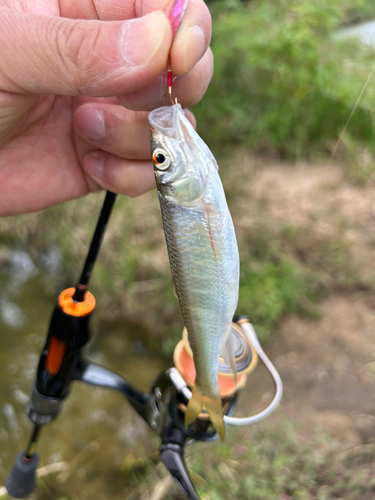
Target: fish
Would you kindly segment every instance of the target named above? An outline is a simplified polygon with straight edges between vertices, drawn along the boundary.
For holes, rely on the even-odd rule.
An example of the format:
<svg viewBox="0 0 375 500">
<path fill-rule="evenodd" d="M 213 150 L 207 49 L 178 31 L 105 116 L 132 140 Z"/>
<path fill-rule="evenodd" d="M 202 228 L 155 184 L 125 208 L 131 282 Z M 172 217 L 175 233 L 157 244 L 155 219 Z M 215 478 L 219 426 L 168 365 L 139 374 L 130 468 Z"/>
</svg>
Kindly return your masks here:
<svg viewBox="0 0 375 500">
<path fill-rule="evenodd" d="M 210 150 L 192 126 L 179 103 L 150 111 L 148 119 L 151 132 L 151 151 L 164 231 L 175 293 L 178 299 L 193 355 L 196 377 L 191 398 L 187 406 L 184 425 L 191 423 L 204 408 L 220 437 L 224 440 L 225 428 L 218 379 L 219 356 L 222 355 L 235 371 L 234 353 L 230 335 L 232 319 L 237 306 L 239 285 L 239 254 L 233 222 L 227 204 L 216 161 Z"/>
</svg>

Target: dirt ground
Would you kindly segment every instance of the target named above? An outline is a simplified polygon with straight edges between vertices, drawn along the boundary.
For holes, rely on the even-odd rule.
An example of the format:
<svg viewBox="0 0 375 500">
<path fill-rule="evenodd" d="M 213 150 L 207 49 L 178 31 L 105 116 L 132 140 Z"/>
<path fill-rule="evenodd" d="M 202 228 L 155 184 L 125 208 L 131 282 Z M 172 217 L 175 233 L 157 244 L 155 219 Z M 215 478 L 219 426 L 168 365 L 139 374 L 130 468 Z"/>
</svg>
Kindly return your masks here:
<svg viewBox="0 0 375 500">
<path fill-rule="evenodd" d="M 321 428 L 338 443 L 338 447 L 344 451 L 369 442 L 375 438 L 375 296 L 364 284 L 363 289 L 336 289 L 318 304 L 319 319 L 313 319 L 290 316 L 281 322 L 267 351 L 280 373 L 284 383 L 284 396 L 281 410 L 300 423 L 303 429 Z M 259 160 L 252 158 L 242 158 L 242 170 L 253 173 L 251 180 L 247 184 L 252 209 L 239 221 L 237 230 L 241 232 L 261 207 L 262 223 L 291 224 L 296 228 L 308 231 L 308 245 L 313 245 L 322 238 L 335 238 L 339 230 L 341 240 L 349 253 L 350 263 L 360 282 L 367 283 L 374 282 L 375 272 L 375 202 L 373 185 L 355 186 L 346 179 L 342 169 L 336 165 L 323 166 L 272 164 L 259 164 Z M 260 393 L 268 386 L 261 373 L 253 379 L 253 386 L 258 388 Z"/>
</svg>

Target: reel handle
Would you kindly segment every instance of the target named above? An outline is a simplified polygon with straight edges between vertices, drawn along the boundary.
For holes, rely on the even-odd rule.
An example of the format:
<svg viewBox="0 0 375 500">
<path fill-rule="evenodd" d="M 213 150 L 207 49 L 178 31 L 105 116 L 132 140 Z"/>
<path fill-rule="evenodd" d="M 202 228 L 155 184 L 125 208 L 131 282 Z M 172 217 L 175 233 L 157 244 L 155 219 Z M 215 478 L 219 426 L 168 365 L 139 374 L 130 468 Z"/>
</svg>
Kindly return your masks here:
<svg viewBox="0 0 375 500">
<path fill-rule="evenodd" d="M 184 460 L 184 453 L 183 451 L 186 438 L 185 434 L 171 424 L 163 430 L 162 443 L 160 450 L 160 459 L 186 497 L 192 500 L 200 500 L 196 492 Z"/>
</svg>

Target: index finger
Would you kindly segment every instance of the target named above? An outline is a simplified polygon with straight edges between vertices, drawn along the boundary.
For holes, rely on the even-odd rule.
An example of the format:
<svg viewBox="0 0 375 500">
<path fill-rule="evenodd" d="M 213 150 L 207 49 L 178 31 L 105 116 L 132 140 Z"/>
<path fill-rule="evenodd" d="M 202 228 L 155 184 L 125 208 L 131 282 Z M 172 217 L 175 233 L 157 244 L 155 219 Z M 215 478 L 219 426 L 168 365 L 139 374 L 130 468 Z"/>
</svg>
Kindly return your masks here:
<svg viewBox="0 0 375 500">
<path fill-rule="evenodd" d="M 172 29 L 174 37 L 170 52 L 170 68 L 172 72 L 178 75 L 183 75 L 189 72 L 204 55 L 209 47 L 212 32 L 211 25 L 211 15 L 204 1 L 202 0 L 188 0 L 181 24 L 176 22 Z M 161 2 L 158 0 L 143 0 L 141 9 L 142 15 L 148 14 L 152 11 L 157 9 L 161 10 L 167 14 L 171 21 L 172 8 L 173 10 L 177 3 L 180 11 L 185 5 L 185 1 L 165 0 Z M 178 25 L 178 29 L 174 30 Z"/>
<path fill-rule="evenodd" d="M 208 9 L 205 3 L 201 0 L 188 0 L 186 10 L 171 47 L 170 56 L 170 68 L 172 72 L 178 75 L 183 75 L 189 72 L 204 55 L 208 49 L 211 38 L 211 17 Z"/>
</svg>

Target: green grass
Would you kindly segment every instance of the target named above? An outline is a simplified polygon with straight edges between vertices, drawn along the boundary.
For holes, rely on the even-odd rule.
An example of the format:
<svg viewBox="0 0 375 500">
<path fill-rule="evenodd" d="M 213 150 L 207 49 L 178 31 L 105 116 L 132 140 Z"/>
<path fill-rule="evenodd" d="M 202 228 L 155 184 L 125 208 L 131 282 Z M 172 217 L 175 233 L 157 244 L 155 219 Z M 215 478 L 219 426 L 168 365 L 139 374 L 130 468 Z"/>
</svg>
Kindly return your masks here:
<svg viewBox="0 0 375 500">
<path fill-rule="evenodd" d="M 203 500 L 278 500 L 282 499 L 300 500 L 342 498 L 347 500 L 373 498 L 374 484 L 372 477 L 375 455 L 375 448 L 371 444 L 366 447 L 366 463 L 349 462 L 338 459 L 336 444 L 316 429 L 311 430 L 307 439 L 291 420 L 284 420 L 279 414 L 278 418 L 253 427 L 239 430 L 229 431 L 225 443 L 216 445 L 196 444 L 188 454 L 188 461 L 196 481 L 198 491 Z M 362 458 L 359 451 L 358 459 Z"/>
<path fill-rule="evenodd" d="M 374 51 L 352 39 L 345 39 L 334 36 L 340 28 L 350 23 L 370 20 L 375 17 L 374 4 L 361 0 L 321 0 L 317 3 L 306 0 L 257 0 L 240 2 L 234 1 L 209 2 L 213 17 L 213 36 L 212 47 L 215 57 L 215 70 L 212 82 L 205 97 L 195 109 L 200 133 L 210 145 L 216 143 L 237 144 L 264 153 L 270 153 L 289 158 L 310 158 L 318 154 L 329 154 L 341 133 L 374 64 Z M 372 82 L 368 87 L 351 121 L 343 141 L 351 152 L 366 148 L 373 158 L 374 152 L 374 134 L 373 121 L 375 86 Z"/>
<path fill-rule="evenodd" d="M 375 458 L 375 446 L 370 443 L 353 455 L 341 454 L 337 453 L 337 444 L 317 429 L 311 429 L 307 438 L 294 422 L 280 417 L 249 428 L 229 431 L 224 443 L 195 443 L 186 449 L 186 461 L 201 500 L 326 500 L 342 498 L 346 500 L 372 500 L 375 490 L 375 482 L 373 478 Z M 167 474 L 160 462 L 157 466 L 145 456 L 126 460 L 126 468 L 111 472 L 111 478 L 107 477 L 107 481 L 111 480 L 116 486 L 116 497 L 123 492 L 123 498 L 131 499 L 152 498 L 152 493 Z M 44 480 L 35 498 L 55 500 L 60 499 L 72 500 L 76 497 L 69 492 L 69 485 L 56 486 L 52 477 Z M 185 498 L 173 483 L 162 498 L 166 500 Z"/>
<path fill-rule="evenodd" d="M 185 449 L 186 461 L 201 500 L 329 500 L 337 498 L 348 500 L 372 500 L 375 493 L 374 469 L 375 457 L 375 447 L 372 442 L 359 448 L 355 453 L 338 453 L 338 444 L 318 429 L 310 428 L 308 434 L 294 422 L 279 415 L 258 425 L 241 429 L 232 429 L 228 431 L 224 443 L 195 443 Z M 127 457 L 123 467 L 118 470 L 107 471 L 102 484 L 112 484 L 116 498 L 125 498 L 133 500 L 141 498 L 152 498 L 152 493 L 167 474 L 162 464 L 155 465 L 154 458 L 140 457 Z M 32 500 L 56 500 L 60 499 L 75 500 L 75 495 L 71 493 L 71 484 L 56 484 L 52 475 L 40 482 L 38 491 L 32 496 Z M 181 500 L 185 498 L 172 483 L 162 500 Z"/>
</svg>

